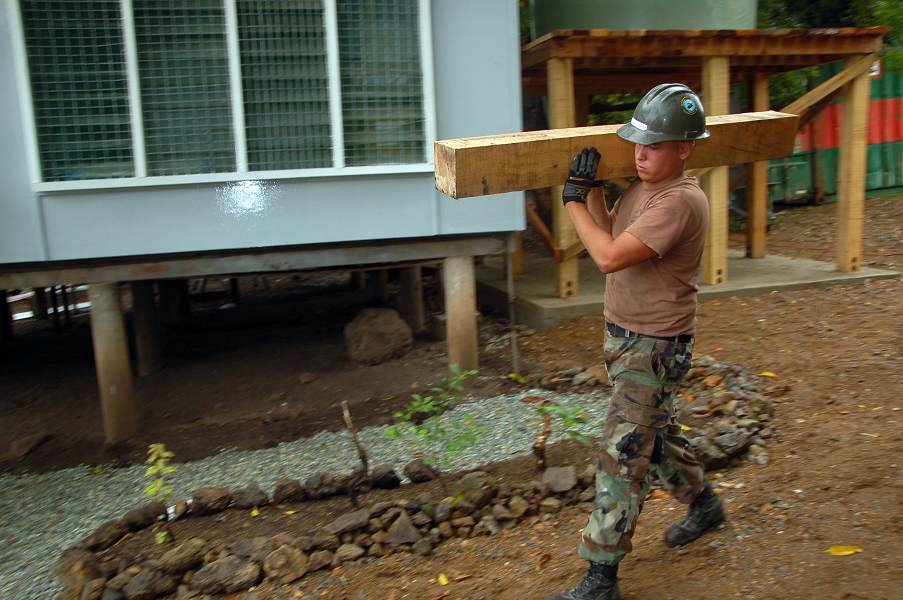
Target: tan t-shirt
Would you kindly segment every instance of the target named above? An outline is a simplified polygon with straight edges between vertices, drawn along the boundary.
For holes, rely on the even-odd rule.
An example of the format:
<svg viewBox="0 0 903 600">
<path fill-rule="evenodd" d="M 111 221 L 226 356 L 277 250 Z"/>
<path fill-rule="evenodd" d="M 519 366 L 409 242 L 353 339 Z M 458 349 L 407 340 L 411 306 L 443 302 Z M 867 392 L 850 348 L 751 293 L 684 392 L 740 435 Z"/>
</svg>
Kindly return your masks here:
<svg viewBox="0 0 903 600">
<path fill-rule="evenodd" d="M 606 276 L 604 311 L 606 320 L 638 333 L 663 336 L 672 336 L 695 331 L 698 270 L 704 246 L 708 219 L 708 202 L 696 179 L 685 175 L 677 179 L 657 184 L 652 189 L 646 190 L 639 179 L 625 191 L 615 208 L 612 236 L 616 237 L 627 231 L 659 255 Z"/>
</svg>

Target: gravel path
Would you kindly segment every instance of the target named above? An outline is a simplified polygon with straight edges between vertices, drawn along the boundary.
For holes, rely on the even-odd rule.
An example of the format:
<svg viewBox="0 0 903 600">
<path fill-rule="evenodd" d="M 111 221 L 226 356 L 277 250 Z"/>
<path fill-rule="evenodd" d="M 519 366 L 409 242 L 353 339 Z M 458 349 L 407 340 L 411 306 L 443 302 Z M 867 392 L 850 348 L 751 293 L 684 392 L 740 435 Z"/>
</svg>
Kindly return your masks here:
<svg viewBox="0 0 903 600">
<path fill-rule="evenodd" d="M 7 600 L 30 600 L 50 597 L 60 589 L 49 570 L 62 549 L 79 541 L 99 524 L 143 503 L 144 467 L 139 465 L 122 469 L 111 469 L 96 475 L 92 467 L 79 467 L 39 475 L 0 476 L 0 598 Z M 178 465 L 172 480 L 175 498 L 189 498 L 192 490 L 206 486 L 236 487 L 256 483 L 269 493 L 278 479 L 289 477 L 303 480 L 317 472 L 347 472 L 357 464 L 356 450 L 346 432 L 325 432 L 272 448 L 252 451 L 226 451 L 199 461 Z M 463 470 L 529 453 L 540 422 L 534 408 L 519 401 L 525 392 L 469 402 L 446 414 L 452 420 L 470 414 L 486 429 L 475 445 L 456 456 L 444 471 Z M 385 427 L 370 427 L 359 431 L 360 438 L 370 454 L 371 464 L 392 463 L 399 474 L 414 450 L 399 440 L 390 440 L 384 436 Z M 555 393 L 534 389 L 530 391 L 563 405 L 583 407 L 587 424 L 580 429 L 584 433 L 598 432 L 608 405 L 608 394 L 598 390 L 588 394 Z"/>
</svg>

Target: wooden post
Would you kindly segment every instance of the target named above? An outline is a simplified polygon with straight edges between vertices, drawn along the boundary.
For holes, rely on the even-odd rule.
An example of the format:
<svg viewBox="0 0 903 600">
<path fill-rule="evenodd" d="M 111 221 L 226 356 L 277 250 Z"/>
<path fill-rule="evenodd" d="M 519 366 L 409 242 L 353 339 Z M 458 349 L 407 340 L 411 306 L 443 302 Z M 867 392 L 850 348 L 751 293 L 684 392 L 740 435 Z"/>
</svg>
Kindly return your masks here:
<svg viewBox="0 0 903 600">
<path fill-rule="evenodd" d="M 388 284 L 388 269 L 380 269 L 367 272 L 367 280 L 368 294 L 371 300 L 375 300 L 382 304 L 387 304 L 389 299 Z"/>
<path fill-rule="evenodd" d="M 551 129 L 575 127 L 575 106 L 572 59 L 551 58 L 547 62 L 547 85 L 549 124 Z M 554 187 L 552 191 L 553 232 L 556 245 L 560 248 L 568 248 L 578 240 L 577 235 L 566 209 L 560 201 L 564 183 L 562 179 L 562 184 Z M 559 263 L 556 267 L 556 295 L 561 299 L 579 294 L 579 264 L 576 257 Z"/>
<path fill-rule="evenodd" d="M 747 189 L 746 255 L 750 258 L 761 258 L 765 257 L 768 207 L 768 161 L 758 161 L 749 164 L 750 174 Z M 756 73 L 750 80 L 752 104 L 752 111 L 765 111 L 769 109 L 769 81 L 767 73 Z"/>
<path fill-rule="evenodd" d="M 478 368 L 478 338 L 476 312 L 475 274 L 472 256 L 453 256 L 443 260 L 443 283 L 445 298 L 445 307 L 449 366 L 456 365 L 463 370 Z"/>
<path fill-rule="evenodd" d="M 729 190 L 729 179 L 728 166 L 714 167 L 704 176 L 702 186 L 709 200 L 709 224 L 703 257 L 703 281 L 708 284 L 720 284 L 727 281 L 727 243 Z M 730 82 L 728 57 L 705 57 L 703 61 L 702 76 L 702 89 L 704 106 L 707 115 L 720 115 L 729 113 L 729 100 Z"/>
<path fill-rule="evenodd" d="M 524 240 L 524 231 L 518 231 L 513 233 L 513 248 L 511 255 L 512 275 L 514 279 L 518 279 L 522 277 L 524 273 L 524 248 L 523 244 Z"/>
<path fill-rule="evenodd" d="M 134 404 L 131 373 L 118 284 L 114 283 L 89 284 L 89 297 L 91 305 L 91 327 L 96 369 L 100 394 L 105 435 L 107 443 L 112 444 L 129 438 L 137 434 L 137 422 Z"/>
<path fill-rule="evenodd" d="M 153 283 L 149 281 L 136 281 L 131 283 L 133 308 L 134 330 L 136 354 L 136 366 L 137 374 L 142 377 L 152 374 L 160 369 L 160 342 L 159 329 L 154 300 Z"/>
<path fill-rule="evenodd" d="M 415 332 L 424 331 L 426 323 L 421 267 L 415 266 L 400 269 L 400 282 L 399 311 L 405 320 Z"/>
<path fill-rule="evenodd" d="M 181 279 L 163 280 L 157 282 L 159 294 L 159 320 L 163 325 L 180 326 L 187 324 L 190 318 L 190 301 L 187 280 Z"/>
<path fill-rule="evenodd" d="M 837 269 L 842 272 L 858 271 L 861 267 L 863 243 L 862 242 L 865 192 L 865 182 L 867 147 L 867 125 L 870 95 L 870 80 L 867 72 L 857 76 L 843 88 L 843 114 L 838 168 L 837 197 Z M 848 65 L 858 59 L 848 61 Z"/>
<path fill-rule="evenodd" d="M 12 312 L 8 303 L 8 299 L 6 290 L 0 290 L 0 342 L 11 341 L 13 332 L 12 327 Z"/>
<path fill-rule="evenodd" d="M 48 320 L 48 305 L 46 291 L 44 287 L 37 287 L 33 289 L 33 299 L 32 303 L 34 318 L 41 320 Z"/>
</svg>

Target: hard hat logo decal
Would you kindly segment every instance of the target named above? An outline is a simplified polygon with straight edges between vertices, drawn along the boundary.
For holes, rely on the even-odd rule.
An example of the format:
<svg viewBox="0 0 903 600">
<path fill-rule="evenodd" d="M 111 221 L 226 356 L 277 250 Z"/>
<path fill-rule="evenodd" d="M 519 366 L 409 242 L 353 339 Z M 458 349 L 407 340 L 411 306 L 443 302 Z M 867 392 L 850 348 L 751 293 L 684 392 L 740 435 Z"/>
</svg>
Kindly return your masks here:
<svg viewBox="0 0 903 600">
<path fill-rule="evenodd" d="M 680 105 L 684 112 L 689 115 L 693 115 L 697 113 L 698 109 L 698 106 L 695 100 L 689 96 L 683 96 L 680 100 Z"/>
</svg>

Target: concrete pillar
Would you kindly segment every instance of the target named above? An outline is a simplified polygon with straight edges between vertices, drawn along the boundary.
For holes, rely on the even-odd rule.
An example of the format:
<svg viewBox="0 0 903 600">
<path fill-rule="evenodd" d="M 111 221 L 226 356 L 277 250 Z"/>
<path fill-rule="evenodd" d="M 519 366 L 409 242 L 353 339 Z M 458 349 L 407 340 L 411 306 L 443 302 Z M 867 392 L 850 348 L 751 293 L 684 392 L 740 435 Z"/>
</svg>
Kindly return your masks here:
<svg viewBox="0 0 903 600">
<path fill-rule="evenodd" d="M 117 283 L 89 284 L 89 297 L 91 304 L 91 330 L 106 442 L 112 444 L 133 437 L 137 432 L 137 419 L 134 405 L 132 381 L 128 350 L 120 299 L 119 287 Z"/>
<path fill-rule="evenodd" d="M 426 322 L 421 266 L 400 268 L 400 282 L 399 313 L 416 333 L 424 330 Z"/>
<path fill-rule="evenodd" d="M 443 284 L 445 296 L 445 311 L 447 322 L 448 365 L 456 365 L 463 370 L 478 368 L 478 336 L 476 312 L 475 275 L 472 256 L 456 256 L 443 259 Z"/>
<path fill-rule="evenodd" d="M 161 365 L 160 361 L 161 349 L 159 329 L 154 298 L 153 283 L 149 281 L 136 281 L 131 283 L 133 307 L 134 331 L 136 355 L 136 369 L 139 376 L 147 376 L 159 370 Z"/>
</svg>

